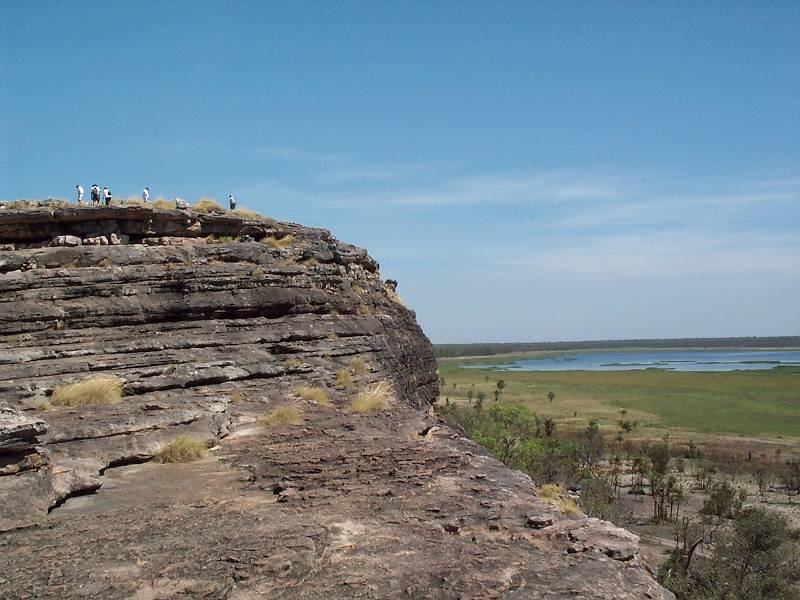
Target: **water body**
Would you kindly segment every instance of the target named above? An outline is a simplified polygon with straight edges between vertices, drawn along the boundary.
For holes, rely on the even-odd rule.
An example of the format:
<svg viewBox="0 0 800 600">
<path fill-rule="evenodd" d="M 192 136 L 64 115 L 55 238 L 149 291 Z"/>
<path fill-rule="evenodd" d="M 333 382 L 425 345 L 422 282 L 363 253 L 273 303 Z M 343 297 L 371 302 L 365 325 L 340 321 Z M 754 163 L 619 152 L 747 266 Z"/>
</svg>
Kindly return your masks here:
<svg viewBox="0 0 800 600">
<path fill-rule="evenodd" d="M 780 366 L 800 366 L 800 350 L 699 350 L 693 351 L 656 350 L 652 351 L 605 351 L 572 353 L 521 359 L 503 364 L 476 364 L 464 365 L 464 368 L 490 368 L 498 370 L 537 371 L 559 371 L 582 370 L 593 371 L 659 369 L 675 371 L 709 371 L 758 370 L 769 369 Z"/>
</svg>

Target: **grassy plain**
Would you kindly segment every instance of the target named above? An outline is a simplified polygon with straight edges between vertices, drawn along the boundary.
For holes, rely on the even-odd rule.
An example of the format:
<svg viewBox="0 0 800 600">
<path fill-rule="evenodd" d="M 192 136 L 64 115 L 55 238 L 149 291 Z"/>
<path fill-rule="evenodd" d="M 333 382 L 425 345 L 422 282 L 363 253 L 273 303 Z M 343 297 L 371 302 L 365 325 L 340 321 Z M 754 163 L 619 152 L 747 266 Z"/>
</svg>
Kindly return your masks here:
<svg viewBox="0 0 800 600">
<path fill-rule="evenodd" d="M 500 401 L 523 402 L 541 418 L 554 417 L 560 427 L 574 428 L 583 427 L 593 418 L 605 429 L 616 430 L 622 407 L 628 411 L 627 419 L 638 423 L 631 437 L 661 437 L 667 433 L 681 437 L 706 436 L 738 436 L 800 443 L 800 368 L 782 367 L 766 370 L 715 372 L 677 372 L 654 369 L 630 371 L 564 371 L 538 372 L 504 371 L 489 367 L 485 369 L 464 369 L 459 367 L 469 364 L 505 364 L 521 355 L 463 359 L 439 359 L 439 373 L 446 383 L 441 392 L 441 402 L 468 402 L 467 393 L 471 389 L 475 397 L 480 389 L 486 394 L 485 406 L 494 402 L 496 382 L 501 379 L 506 383 Z M 556 394 L 551 402 L 548 397 L 549 392 Z"/>
</svg>

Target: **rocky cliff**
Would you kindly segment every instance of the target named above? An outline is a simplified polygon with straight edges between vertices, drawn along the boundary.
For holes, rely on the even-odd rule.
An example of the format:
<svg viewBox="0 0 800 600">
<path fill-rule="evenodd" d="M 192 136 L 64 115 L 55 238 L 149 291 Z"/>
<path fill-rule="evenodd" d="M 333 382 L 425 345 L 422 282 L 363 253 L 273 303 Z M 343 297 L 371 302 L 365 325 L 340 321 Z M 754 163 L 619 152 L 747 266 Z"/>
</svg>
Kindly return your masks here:
<svg viewBox="0 0 800 600">
<path fill-rule="evenodd" d="M 0 210 L 0 597 L 19 598 L 492 598 L 669 598 L 639 564 L 637 536 L 600 520 L 562 515 L 537 497 L 530 478 L 507 469 L 438 421 L 430 409 L 437 395 L 436 366 L 430 343 L 365 251 L 333 239 L 328 231 L 233 215 L 114 206 L 110 208 Z M 94 377 L 120 382 L 122 397 L 115 403 L 62 405 L 53 390 Z M 213 447 L 208 457 L 187 464 L 156 464 L 152 459 L 181 435 Z M 378 381 L 391 386 L 394 400 L 388 409 L 362 414 L 351 409 L 352 399 Z M 268 425 L 258 419 L 285 405 L 299 410 L 298 425 Z"/>
</svg>

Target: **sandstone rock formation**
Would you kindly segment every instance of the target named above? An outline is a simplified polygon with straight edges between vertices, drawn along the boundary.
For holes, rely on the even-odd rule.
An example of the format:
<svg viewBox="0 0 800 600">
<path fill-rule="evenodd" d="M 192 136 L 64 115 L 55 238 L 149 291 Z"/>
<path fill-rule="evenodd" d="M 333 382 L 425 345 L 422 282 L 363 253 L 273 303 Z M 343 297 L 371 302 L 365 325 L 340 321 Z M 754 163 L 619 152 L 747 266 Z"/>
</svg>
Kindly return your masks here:
<svg viewBox="0 0 800 600">
<path fill-rule="evenodd" d="M 224 214 L 114 208 L 0 210 L 0 402 L 0 552 L 0 597 L 19 598 L 669 598 L 639 563 L 635 535 L 596 519 L 567 517 L 536 497 L 533 481 L 486 456 L 482 449 L 441 424 L 429 408 L 437 394 L 436 364 L 429 342 L 366 252 L 333 239 L 328 231 Z M 95 376 L 123 378 L 123 398 L 117 403 L 50 407 L 54 388 Z M 205 441 L 213 449 L 207 458 L 188 464 L 154 464 L 150 459 L 181 434 Z M 378 381 L 392 382 L 396 400 L 388 410 L 358 415 L 349 406 L 359 391 Z M 287 403 L 302 412 L 300 425 L 266 426 L 257 419 Z"/>
</svg>

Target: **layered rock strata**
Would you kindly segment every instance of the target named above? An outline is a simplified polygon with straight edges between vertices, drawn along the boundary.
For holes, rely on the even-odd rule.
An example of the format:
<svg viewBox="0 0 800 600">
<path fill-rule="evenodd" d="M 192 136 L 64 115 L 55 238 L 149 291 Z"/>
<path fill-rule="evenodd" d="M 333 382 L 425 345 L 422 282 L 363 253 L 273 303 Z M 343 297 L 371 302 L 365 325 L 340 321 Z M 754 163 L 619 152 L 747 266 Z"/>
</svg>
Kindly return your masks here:
<svg viewBox="0 0 800 600">
<path fill-rule="evenodd" d="M 639 564 L 637 536 L 595 519 L 565 516 L 536 498 L 534 482 L 487 457 L 481 449 L 440 423 L 429 409 L 437 395 L 436 363 L 428 340 L 366 252 L 336 240 L 325 230 L 223 214 L 115 208 L 0 210 L 0 394 L 0 584 L 0 596 L 19 598 L 295 598 L 668 598 Z M 51 407 L 55 388 L 96 376 L 122 378 L 124 395 L 118 403 Z M 154 464 L 151 459 L 182 434 L 213 446 L 209 457 L 190 464 Z M 388 410 L 358 415 L 349 406 L 357 394 L 377 382 L 390 382 L 396 399 Z M 257 419 L 286 404 L 301 411 L 299 426 L 267 426 Z"/>
</svg>

